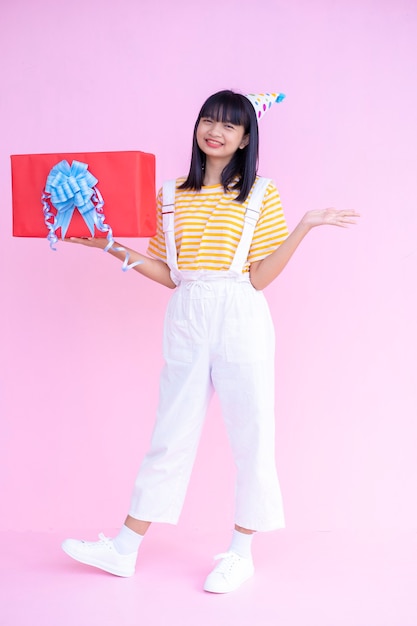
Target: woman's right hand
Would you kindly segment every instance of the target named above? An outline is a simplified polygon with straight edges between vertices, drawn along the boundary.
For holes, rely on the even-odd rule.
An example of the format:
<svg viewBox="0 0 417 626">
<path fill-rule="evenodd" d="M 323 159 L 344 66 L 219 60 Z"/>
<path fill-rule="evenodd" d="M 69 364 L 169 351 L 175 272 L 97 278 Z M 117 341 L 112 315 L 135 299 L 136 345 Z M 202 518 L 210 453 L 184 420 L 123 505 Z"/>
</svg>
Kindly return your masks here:
<svg viewBox="0 0 417 626">
<path fill-rule="evenodd" d="M 107 238 L 103 237 L 71 237 L 69 238 L 65 238 L 64 241 L 72 243 L 76 243 L 90 247 L 92 247 L 104 249 L 108 244 Z"/>
</svg>

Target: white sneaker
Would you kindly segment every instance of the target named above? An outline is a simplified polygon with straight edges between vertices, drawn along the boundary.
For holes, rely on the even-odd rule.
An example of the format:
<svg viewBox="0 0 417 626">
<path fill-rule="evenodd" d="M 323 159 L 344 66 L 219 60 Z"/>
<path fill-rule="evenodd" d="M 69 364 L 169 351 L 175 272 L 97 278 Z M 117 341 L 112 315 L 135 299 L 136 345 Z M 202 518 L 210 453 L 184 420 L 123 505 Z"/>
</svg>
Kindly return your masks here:
<svg viewBox="0 0 417 626">
<path fill-rule="evenodd" d="M 99 533 L 99 541 L 94 542 L 72 539 L 66 539 L 62 544 L 62 548 L 64 552 L 74 559 L 84 564 L 92 566 L 121 577 L 131 577 L 135 572 L 135 568 L 137 556 L 137 552 L 124 555 L 117 552 L 112 540 Z"/>
<path fill-rule="evenodd" d="M 213 593 L 226 593 L 237 589 L 240 585 L 251 577 L 254 573 L 254 568 L 252 558 L 244 558 L 233 552 L 229 552 L 217 555 L 215 559 L 222 559 L 208 576 L 204 585 L 204 590 Z"/>
</svg>

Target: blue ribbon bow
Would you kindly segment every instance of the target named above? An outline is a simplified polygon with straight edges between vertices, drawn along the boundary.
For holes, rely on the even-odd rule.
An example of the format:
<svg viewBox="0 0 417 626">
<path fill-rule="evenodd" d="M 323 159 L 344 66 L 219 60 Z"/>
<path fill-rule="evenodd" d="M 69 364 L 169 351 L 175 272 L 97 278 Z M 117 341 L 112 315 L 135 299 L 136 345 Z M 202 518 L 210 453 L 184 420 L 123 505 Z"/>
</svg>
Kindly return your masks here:
<svg viewBox="0 0 417 626">
<path fill-rule="evenodd" d="M 65 238 L 74 210 L 77 208 L 81 214 L 92 236 L 94 235 L 94 227 L 97 222 L 95 218 L 96 208 L 91 199 L 94 193 L 94 188 L 98 181 L 88 170 L 88 164 L 73 160 L 71 167 L 65 159 L 52 168 L 47 178 L 45 189 L 45 193 L 50 195 L 50 202 L 56 208 L 57 212 L 54 223 L 54 230 L 61 228 L 61 238 Z"/>
</svg>

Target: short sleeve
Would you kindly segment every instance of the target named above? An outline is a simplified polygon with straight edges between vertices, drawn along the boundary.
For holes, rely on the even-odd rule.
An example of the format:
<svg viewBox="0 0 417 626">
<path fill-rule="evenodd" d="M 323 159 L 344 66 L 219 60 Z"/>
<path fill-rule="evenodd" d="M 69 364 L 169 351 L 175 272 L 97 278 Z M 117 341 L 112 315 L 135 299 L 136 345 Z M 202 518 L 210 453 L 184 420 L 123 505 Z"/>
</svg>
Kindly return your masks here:
<svg viewBox="0 0 417 626">
<path fill-rule="evenodd" d="M 149 241 L 147 252 L 151 257 L 156 258 L 162 260 L 166 262 L 166 254 L 165 239 L 163 231 L 162 220 L 162 188 L 158 191 L 157 200 L 157 232 Z"/>
</svg>

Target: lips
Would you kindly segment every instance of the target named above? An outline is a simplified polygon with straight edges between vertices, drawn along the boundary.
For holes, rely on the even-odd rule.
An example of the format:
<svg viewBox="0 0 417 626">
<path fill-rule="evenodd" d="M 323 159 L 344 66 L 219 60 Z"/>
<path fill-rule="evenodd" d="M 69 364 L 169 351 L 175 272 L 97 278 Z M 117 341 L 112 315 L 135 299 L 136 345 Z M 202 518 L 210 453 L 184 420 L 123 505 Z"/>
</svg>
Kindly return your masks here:
<svg viewBox="0 0 417 626">
<path fill-rule="evenodd" d="M 205 140 L 208 147 L 214 148 L 218 148 L 222 146 L 222 143 L 218 141 L 211 139 L 207 139 Z"/>
</svg>

